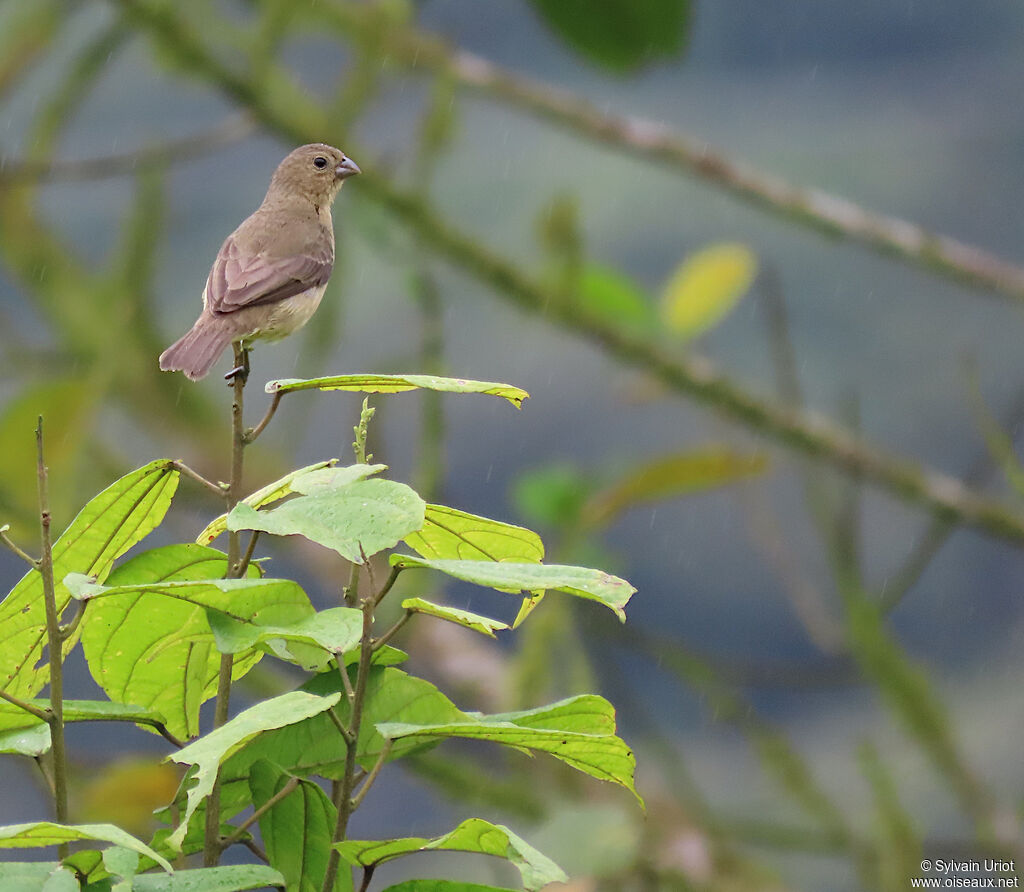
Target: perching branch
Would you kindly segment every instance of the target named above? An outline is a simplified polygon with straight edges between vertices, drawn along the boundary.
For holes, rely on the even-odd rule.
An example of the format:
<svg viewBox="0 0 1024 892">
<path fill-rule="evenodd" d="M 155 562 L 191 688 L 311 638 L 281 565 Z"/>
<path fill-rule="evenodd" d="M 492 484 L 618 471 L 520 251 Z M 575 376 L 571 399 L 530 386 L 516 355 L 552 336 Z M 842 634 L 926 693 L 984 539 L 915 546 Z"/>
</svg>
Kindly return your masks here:
<svg viewBox="0 0 1024 892">
<path fill-rule="evenodd" d="M 41 554 L 38 569 L 42 577 L 46 624 L 49 671 L 50 706 L 46 713 L 46 720 L 50 728 L 53 786 L 56 821 L 66 825 L 68 818 L 67 762 L 63 709 L 63 644 L 56 601 L 48 488 L 48 471 L 45 463 L 43 433 L 43 420 L 40 415 L 35 432 L 37 452 L 37 483 L 41 538 Z M 67 843 L 58 847 L 58 858 L 68 857 Z"/>
<path fill-rule="evenodd" d="M 7 532 L 10 528 L 7 523 L 0 528 L 0 541 L 5 545 L 16 555 L 29 564 L 32 568 L 39 569 L 40 561 L 34 558 L 16 544 L 9 536 Z"/>
</svg>

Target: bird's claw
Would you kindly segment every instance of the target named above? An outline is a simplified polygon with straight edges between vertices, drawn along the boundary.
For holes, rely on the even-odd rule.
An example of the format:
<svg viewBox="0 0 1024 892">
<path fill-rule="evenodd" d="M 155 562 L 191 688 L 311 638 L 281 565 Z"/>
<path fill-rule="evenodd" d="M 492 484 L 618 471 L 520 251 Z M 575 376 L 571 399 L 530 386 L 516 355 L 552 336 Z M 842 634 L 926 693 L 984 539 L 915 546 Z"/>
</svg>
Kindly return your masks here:
<svg viewBox="0 0 1024 892">
<path fill-rule="evenodd" d="M 236 379 L 240 379 L 244 385 L 247 380 L 249 373 L 248 367 L 244 365 L 240 365 L 227 372 L 224 376 L 229 385 L 233 385 Z"/>
</svg>

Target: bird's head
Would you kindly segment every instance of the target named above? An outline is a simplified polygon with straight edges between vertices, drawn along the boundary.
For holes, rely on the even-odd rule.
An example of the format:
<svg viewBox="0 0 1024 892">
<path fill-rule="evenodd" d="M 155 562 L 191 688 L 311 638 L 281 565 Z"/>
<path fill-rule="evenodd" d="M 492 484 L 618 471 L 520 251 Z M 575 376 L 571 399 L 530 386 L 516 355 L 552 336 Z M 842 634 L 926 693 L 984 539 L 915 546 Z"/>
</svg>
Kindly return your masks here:
<svg viewBox="0 0 1024 892">
<path fill-rule="evenodd" d="M 301 146 L 292 151 L 279 165 L 272 178 L 268 195 L 299 196 L 307 199 L 317 206 L 330 205 L 345 179 L 361 172 L 359 167 L 339 149 L 322 143 L 314 143 Z"/>
</svg>

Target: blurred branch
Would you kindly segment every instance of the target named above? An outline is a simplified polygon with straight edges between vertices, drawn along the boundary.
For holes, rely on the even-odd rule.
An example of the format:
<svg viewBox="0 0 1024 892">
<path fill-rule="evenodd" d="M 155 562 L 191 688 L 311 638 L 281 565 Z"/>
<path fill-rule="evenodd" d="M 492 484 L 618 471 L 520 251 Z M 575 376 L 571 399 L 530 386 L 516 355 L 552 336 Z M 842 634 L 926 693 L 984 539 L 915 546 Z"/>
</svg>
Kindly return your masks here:
<svg viewBox="0 0 1024 892">
<path fill-rule="evenodd" d="M 795 185 L 775 175 L 741 163 L 710 147 L 706 140 L 675 131 L 663 123 L 630 115 L 618 115 L 603 111 L 578 94 L 510 72 L 477 55 L 449 47 L 444 41 L 403 28 L 392 28 L 386 49 L 410 67 L 445 72 L 463 86 L 473 88 L 588 138 L 634 156 L 660 163 L 708 181 L 740 198 L 825 235 L 848 239 L 948 278 L 1024 302 L 1024 269 L 987 251 L 931 231 L 906 220 L 875 213 L 847 199 L 816 189 Z M 374 7 L 338 3 L 317 6 L 318 16 L 326 11 L 346 30 L 377 28 L 381 15 Z"/>
<path fill-rule="evenodd" d="M 566 303 L 506 260 L 450 224 L 419 197 L 397 189 L 367 170 L 359 183 L 361 191 L 388 209 L 427 246 L 511 301 L 597 343 L 618 360 L 645 370 L 676 392 L 684 394 L 794 450 L 860 476 L 897 497 L 919 505 L 936 517 L 963 523 L 1017 543 L 1024 543 L 1024 518 L 1019 513 L 965 486 L 960 480 L 874 448 L 824 417 L 758 398 L 733 383 L 704 358 L 691 354 L 684 355 L 618 328 L 601 317 L 585 313 L 579 305 Z M 300 143 L 321 137 L 322 113 L 287 97 L 274 103 L 271 96 L 254 90 L 245 77 L 228 67 L 170 7 L 157 7 L 143 0 L 112 0 L 166 49 L 175 53 L 193 75 L 201 76 L 249 110 L 253 116 L 282 137 Z"/>
<path fill-rule="evenodd" d="M 255 124 L 247 114 L 236 114 L 211 127 L 188 136 L 171 140 L 137 151 L 77 160 L 50 160 L 46 161 L 6 160 L 0 170 L 0 185 L 29 180 L 70 181 L 85 181 L 134 174 L 139 168 L 155 164 L 175 164 L 198 158 L 243 140 L 255 131 Z"/>
</svg>

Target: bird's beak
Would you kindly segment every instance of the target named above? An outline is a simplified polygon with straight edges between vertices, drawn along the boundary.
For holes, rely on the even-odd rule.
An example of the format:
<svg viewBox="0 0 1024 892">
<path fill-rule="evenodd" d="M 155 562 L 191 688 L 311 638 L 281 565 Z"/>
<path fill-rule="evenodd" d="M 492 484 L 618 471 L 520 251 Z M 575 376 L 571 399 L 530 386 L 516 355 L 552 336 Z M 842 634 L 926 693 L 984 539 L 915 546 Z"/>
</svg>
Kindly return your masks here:
<svg viewBox="0 0 1024 892">
<path fill-rule="evenodd" d="M 352 160 L 346 157 L 336 168 L 336 177 L 342 180 L 351 176 L 361 173 L 359 166 Z"/>
</svg>

